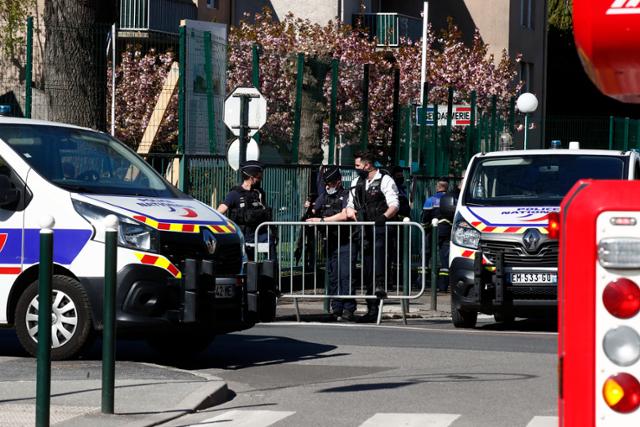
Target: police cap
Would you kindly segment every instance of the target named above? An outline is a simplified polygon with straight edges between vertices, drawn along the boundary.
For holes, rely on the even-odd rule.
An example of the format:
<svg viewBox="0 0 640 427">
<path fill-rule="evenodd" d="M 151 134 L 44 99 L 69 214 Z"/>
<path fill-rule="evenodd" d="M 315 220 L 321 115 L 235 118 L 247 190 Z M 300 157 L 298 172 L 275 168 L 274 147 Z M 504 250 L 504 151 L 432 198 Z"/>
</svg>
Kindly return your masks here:
<svg viewBox="0 0 640 427">
<path fill-rule="evenodd" d="M 341 180 L 341 174 L 339 168 L 336 166 L 328 166 L 325 171 L 323 177 L 324 182 L 326 183 L 335 182 L 339 180 Z"/>
<path fill-rule="evenodd" d="M 263 173 L 264 166 L 262 163 L 256 160 L 250 160 L 242 163 L 240 167 L 241 171 L 245 174 L 249 176 L 254 177 L 259 174 Z"/>
</svg>

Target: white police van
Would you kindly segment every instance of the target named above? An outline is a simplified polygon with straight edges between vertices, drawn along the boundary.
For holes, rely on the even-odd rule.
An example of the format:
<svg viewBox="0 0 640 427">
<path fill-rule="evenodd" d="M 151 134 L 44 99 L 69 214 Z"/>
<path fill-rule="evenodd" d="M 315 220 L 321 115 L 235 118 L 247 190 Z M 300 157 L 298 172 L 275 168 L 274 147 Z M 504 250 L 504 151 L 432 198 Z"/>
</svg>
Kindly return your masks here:
<svg viewBox="0 0 640 427">
<path fill-rule="evenodd" d="M 580 179 L 640 179 L 640 157 L 633 151 L 584 150 L 574 149 L 552 149 L 492 152 L 475 155 L 469 163 L 454 215 L 453 209 L 444 209 L 453 222 L 449 262 L 452 320 L 455 327 L 474 327 L 479 312 L 495 316 L 496 321 L 510 321 L 517 317 L 552 315 L 557 308 L 557 287 L 558 241 L 549 238 L 547 229 L 549 213 L 558 212 L 561 201 L 570 188 Z M 446 200 L 440 204 L 454 203 Z"/>
<path fill-rule="evenodd" d="M 249 328 L 261 318 L 268 319 L 275 313 L 275 298 L 272 275 L 274 270 L 245 264 L 244 239 L 237 226 L 211 208 L 176 189 L 134 152 L 105 133 L 57 123 L 0 117 L 0 324 L 14 324 L 22 346 L 31 354 L 36 353 L 38 333 L 38 304 L 39 222 L 45 214 L 55 219 L 54 236 L 52 314 L 52 359 L 64 359 L 76 356 L 102 327 L 102 307 L 104 264 L 104 218 L 112 213 L 119 218 L 117 265 L 116 323 L 119 337 L 130 336 L 145 338 L 158 348 L 185 353 L 205 348 L 216 334 Z"/>
</svg>

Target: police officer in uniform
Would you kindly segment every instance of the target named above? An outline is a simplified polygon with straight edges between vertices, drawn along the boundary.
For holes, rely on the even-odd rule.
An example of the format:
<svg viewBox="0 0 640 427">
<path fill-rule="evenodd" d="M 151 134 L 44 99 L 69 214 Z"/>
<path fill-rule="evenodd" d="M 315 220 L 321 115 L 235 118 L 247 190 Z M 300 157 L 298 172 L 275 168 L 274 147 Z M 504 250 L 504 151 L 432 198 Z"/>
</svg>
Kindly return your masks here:
<svg viewBox="0 0 640 427">
<path fill-rule="evenodd" d="M 259 225 L 272 219 L 272 210 L 266 206 L 266 195 L 260 184 L 263 174 L 264 166 L 260 161 L 245 161 L 240 167 L 243 178 L 242 184 L 232 188 L 218 208 L 218 212 L 226 215 L 239 226 L 244 235 L 247 248 L 247 253 L 249 260 L 255 260 L 255 232 Z M 258 243 L 269 243 L 269 258 L 275 258 L 275 238 L 271 234 L 267 227 L 261 227 Z"/>
<path fill-rule="evenodd" d="M 334 226 L 332 227 L 318 227 L 324 238 L 327 257 L 327 267 L 329 278 L 329 295 L 350 295 L 350 270 L 349 245 L 351 236 L 348 226 Z M 308 218 L 306 222 L 339 222 L 347 220 L 346 210 L 348 198 L 348 191 L 343 188 L 341 175 L 338 166 L 330 166 L 324 171 L 323 178 L 325 189 L 316 200 L 313 210 L 314 217 Z M 355 321 L 355 315 L 356 303 L 354 299 L 331 299 L 332 312 L 338 321 Z"/>
<path fill-rule="evenodd" d="M 390 176 L 382 173 L 375 167 L 375 155 L 367 150 L 355 154 L 355 166 L 358 172 L 358 177 L 353 181 L 350 189 L 346 212 L 348 219 L 362 221 L 375 221 L 375 227 L 365 227 L 362 238 L 364 249 L 362 256 L 366 294 L 372 296 L 375 282 L 375 295 L 382 299 L 386 296 L 385 281 L 386 249 L 386 242 L 385 223 L 396 218 L 399 209 L 398 192 L 396 185 Z M 357 321 L 365 323 L 376 321 L 378 313 L 378 305 L 376 300 L 367 299 L 368 312 Z"/>
<path fill-rule="evenodd" d="M 452 225 L 450 221 L 442 217 L 440 210 L 440 199 L 447 193 L 449 184 L 447 178 L 440 178 L 436 185 L 436 193 L 428 198 L 423 205 L 422 221 L 426 228 L 431 230 L 431 223 L 433 218 L 438 219 L 438 247 L 440 258 L 440 267 L 438 272 L 437 287 L 438 291 L 443 292 L 447 292 L 448 288 L 449 278 L 448 264 L 449 260 L 449 243 L 451 235 Z M 428 243 L 432 239 L 428 236 Z"/>
</svg>

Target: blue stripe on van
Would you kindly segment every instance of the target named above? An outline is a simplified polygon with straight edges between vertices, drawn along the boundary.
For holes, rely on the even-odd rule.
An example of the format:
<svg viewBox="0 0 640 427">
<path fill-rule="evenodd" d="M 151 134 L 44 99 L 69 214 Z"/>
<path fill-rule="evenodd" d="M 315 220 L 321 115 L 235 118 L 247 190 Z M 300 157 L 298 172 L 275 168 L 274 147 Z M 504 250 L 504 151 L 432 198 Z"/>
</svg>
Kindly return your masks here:
<svg viewBox="0 0 640 427">
<path fill-rule="evenodd" d="M 71 264 L 78 255 L 92 235 L 93 231 L 85 229 L 54 229 L 54 262 L 60 264 L 67 265 Z M 39 257 L 39 235 L 40 229 L 25 229 L 24 264 L 33 264 L 38 263 Z"/>
</svg>

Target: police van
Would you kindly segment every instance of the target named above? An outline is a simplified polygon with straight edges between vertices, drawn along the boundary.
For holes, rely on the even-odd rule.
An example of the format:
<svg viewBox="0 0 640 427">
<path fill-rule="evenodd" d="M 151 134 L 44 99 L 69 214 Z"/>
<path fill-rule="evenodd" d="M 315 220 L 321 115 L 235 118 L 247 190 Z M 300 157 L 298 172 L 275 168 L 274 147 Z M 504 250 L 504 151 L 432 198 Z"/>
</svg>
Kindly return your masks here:
<svg viewBox="0 0 640 427">
<path fill-rule="evenodd" d="M 564 196 L 577 180 L 584 178 L 629 180 L 640 179 L 640 158 L 635 151 L 582 150 L 576 144 L 568 149 L 551 149 L 506 151 L 476 154 L 468 165 L 457 205 L 452 198 L 441 202 L 444 215 L 449 216 L 453 224 L 451 239 L 449 263 L 452 315 L 453 324 L 457 327 L 475 327 L 478 312 L 494 315 L 496 321 L 510 321 L 517 317 L 546 316 L 556 311 L 557 302 L 558 241 L 549 237 L 547 229 L 550 213 L 557 212 Z"/>
<path fill-rule="evenodd" d="M 261 318 L 267 320 L 276 313 L 272 269 L 246 265 L 243 235 L 235 224 L 211 208 L 176 189 L 134 152 L 105 133 L 59 123 L 0 117 L 0 324 L 14 324 L 20 343 L 31 355 L 36 353 L 38 334 L 38 306 L 39 224 L 45 214 L 55 219 L 54 232 L 52 315 L 52 359 L 65 359 L 77 355 L 102 328 L 105 217 L 112 214 L 118 218 L 116 321 L 118 337 L 129 336 L 145 338 L 156 348 L 184 353 L 204 349 L 217 334 L 250 328 Z"/>
</svg>

